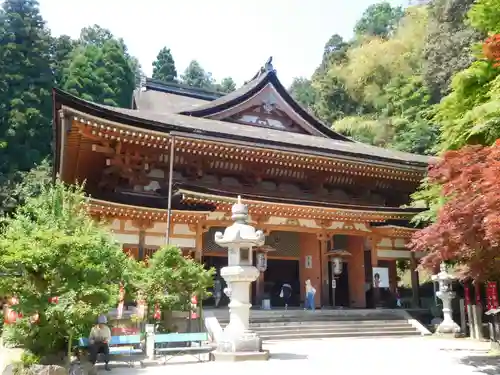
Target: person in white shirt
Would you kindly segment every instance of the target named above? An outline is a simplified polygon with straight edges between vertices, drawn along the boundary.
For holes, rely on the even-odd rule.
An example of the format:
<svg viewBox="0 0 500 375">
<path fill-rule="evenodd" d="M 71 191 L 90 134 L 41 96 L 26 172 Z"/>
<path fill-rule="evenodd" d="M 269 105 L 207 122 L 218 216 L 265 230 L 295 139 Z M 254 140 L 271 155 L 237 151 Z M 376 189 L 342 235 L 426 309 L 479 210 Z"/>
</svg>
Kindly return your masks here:
<svg viewBox="0 0 500 375">
<path fill-rule="evenodd" d="M 315 310 L 315 303 L 314 298 L 316 291 L 316 289 L 312 286 L 311 282 L 308 278 L 305 282 L 305 295 L 304 310 L 309 309 L 313 311 Z"/>
<path fill-rule="evenodd" d="M 105 369 L 106 371 L 110 371 L 109 364 L 109 343 L 111 339 L 111 333 L 110 329 L 107 325 L 107 320 L 106 316 L 102 315 L 98 317 L 97 325 L 92 328 L 89 337 L 89 347 L 90 361 L 94 366 L 97 361 L 97 357 L 100 352 L 104 355 Z"/>
</svg>

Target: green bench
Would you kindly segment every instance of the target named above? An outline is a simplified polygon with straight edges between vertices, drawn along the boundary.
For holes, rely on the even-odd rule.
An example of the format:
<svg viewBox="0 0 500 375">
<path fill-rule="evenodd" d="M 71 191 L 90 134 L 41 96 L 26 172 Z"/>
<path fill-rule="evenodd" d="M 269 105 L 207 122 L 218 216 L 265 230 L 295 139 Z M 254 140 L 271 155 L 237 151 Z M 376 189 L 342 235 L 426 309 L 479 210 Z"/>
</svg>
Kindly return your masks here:
<svg viewBox="0 0 500 375">
<path fill-rule="evenodd" d="M 182 355 L 190 355 L 196 358 L 200 362 L 202 362 L 201 355 L 208 354 L 209 360 L 213 359 L 211 353 L 215 348 L 214 346 L 208 343 L 209 339 L 207 332 L 201 332 L 199 333 L 180 333 L 158 334 L 154 334 L 154 348 L 155 356 L 164 357 L 166 362 L 175 356 Z"/>
</svg>

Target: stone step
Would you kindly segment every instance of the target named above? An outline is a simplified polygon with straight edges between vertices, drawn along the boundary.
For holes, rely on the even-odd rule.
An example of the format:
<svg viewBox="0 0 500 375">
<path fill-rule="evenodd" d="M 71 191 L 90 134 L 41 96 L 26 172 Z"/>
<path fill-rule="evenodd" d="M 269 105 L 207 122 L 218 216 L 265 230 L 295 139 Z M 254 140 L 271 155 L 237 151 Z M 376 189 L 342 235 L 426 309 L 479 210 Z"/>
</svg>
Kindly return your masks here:
<svg viewBox="0 0 500 375">
<path fill-rule="evenodd" d="M 366 320 L 362 321 L 344 320 L 339 321 L 335 320 L 310 320 L 304 321 L 296 320 L 274 321 L 264 320 L 254 321 L 249 322 L 251 327 L 259 327 L 280 326 L 280 327 L 308 325 L 331 326 L 331 325 L 340 326 L 350 326 L 355 327 L 359 326 L 372 325 L 383 326 L 383 327 L 403 324 L 407 324 L 407 320 Z M 219 323 L 225 326 L 230 322 L 227 320 L 220 320 Z"/>
<path fill-rule="evenodd" d="M 335 315 L 327 314 L 320 311 L 317 312 L 305 311 L 300 313 L 290 314 L 274 314 L 264 315 L 266 314 L 252 315 L 249 317 L 250 321 L 261 320 L 272 320 L 276 319 L 289 320 L 331 320 L 340 321 L 351 320 L 355 321 L 376 320 L 401 320 L 403 316 L 394 314 L 360 315 L 355 314 Z M 229 319 L 229 313 L 221 314 L 220 313 L 215 315 L 219 320 L 225 320 Z"/>
<path fill-rule="evenodd" d="M 281 334 L 260 335 L 261 339 L 266 342 L 273 341 L 290 340 L 313 339 L 338 338 L 352 338 L 375 337 L 397 337 L 416 336 L 420 336 L 420 333 L 414 329 L 408 329 L 406 330 L 393 331 L 391 330 L 369 331 L 347 332 L 305 332 L 289 333 L 285 332 Z"/>
<path fill-rule="evenodd" d="M 306 332 L 311 333 L 316 332 L 320 333 L 335 332 L 351 332 L 355 333 L 360 332 L 370 332 L 391 331 L 395 332 L 403 331 L 414 330 L 411 325 L 407 324 L 408 325 L 403 325 L 390 327 L 370 326 L 347 327 L 329 326 L 302 326 L 280 327 L 251 327 L 252 330 L 260 335 L 267 335 L 285 333 L 292 333 L 296 332 L 301 333 Z"/>
</svg>

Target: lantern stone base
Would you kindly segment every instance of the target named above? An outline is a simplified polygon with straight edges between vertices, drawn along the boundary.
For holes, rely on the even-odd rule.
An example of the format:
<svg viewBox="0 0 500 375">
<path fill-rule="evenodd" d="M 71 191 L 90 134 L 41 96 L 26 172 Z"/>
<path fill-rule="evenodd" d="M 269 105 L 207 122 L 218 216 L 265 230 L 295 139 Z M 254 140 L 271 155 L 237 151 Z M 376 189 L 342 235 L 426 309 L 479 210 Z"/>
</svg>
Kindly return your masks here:
<svg viewBox="0 0 500 375">
<path fill-rule="evenodd" d="M 460 335 L 461 330 L 459 326 L 452 319 L 451 321 L 443 320 L 436 330 L 435 335 L 440 336 L 455 337 L 459 337 Z"/>
<path fill-rule="evenodd" d="M 265 361 L 269 360 L 269 351 L 253 352 L 219 352 L 217 351 L 212 353 L 215 361 L 226 362 L 254 361 Z"/>
<path fill-rule="evenodd" d="M 214 360 L 231 361 L 260 360 L 267 360 L 269 357 L 269 351 L 262 351 L 262 341 L 258 335 L 254 332 L 246 331 L 241 334 L 232 335 L 228 332 L 218 345 L 217 349 L 214 353 Z"/>
</svg>

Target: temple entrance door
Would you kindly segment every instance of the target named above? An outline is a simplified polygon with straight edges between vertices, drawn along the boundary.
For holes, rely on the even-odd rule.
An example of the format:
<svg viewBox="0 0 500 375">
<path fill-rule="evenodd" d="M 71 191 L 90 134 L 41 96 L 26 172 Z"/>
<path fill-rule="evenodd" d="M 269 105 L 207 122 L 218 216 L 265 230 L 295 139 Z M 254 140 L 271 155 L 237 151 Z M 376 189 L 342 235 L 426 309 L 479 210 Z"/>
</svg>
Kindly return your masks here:
<svg viewBox="0 0 500 375">
<path fill-rule="evenodd" d="M 333 272 L 332 263 L 328 261 L 329 286 L 329 302 L 330 306 L 341 307 L 350 307 L 349 297 L 348 268 L 348 264 L 346 261 L 343 265 L 343 269 L 341 274 L 335 278 L 336 288 L 331 288 L 333 277 L 334 279 Z M 335 293 L 335 302 L 333 299 L 333 293 Z"/>
<path fill-rule="evenodd" d="M 284 303 L 281 297 L 279 296 L 281 288 L 284 283 L 290 284 L 292 288 L 292 295 L 288 306 L 300 306 L 300 291 L 299 264 L 299 260 L 287 259 L 267 259 L 267 269 L 264 273 L 264 298 L 271 299 L 271 306 L 276 307 L 283 307 Z M 256 305 L 255 292 L 255 283 L 252 283 L 253 287 L 252 299 L 252 303 Z"/>
</svg>

